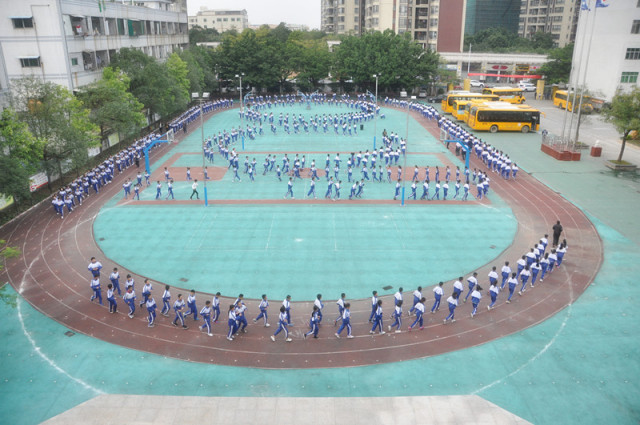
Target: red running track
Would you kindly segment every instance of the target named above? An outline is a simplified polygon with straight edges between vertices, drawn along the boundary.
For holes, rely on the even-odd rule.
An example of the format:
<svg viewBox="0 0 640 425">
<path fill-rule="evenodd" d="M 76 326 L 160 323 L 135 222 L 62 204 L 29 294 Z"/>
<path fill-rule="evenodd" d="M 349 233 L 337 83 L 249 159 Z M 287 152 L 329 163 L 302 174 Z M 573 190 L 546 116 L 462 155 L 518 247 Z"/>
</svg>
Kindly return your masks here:
<svg viewBox="0 0 640 425">
<path fill-rule="evenodd" d="M 265 368 L 317 368 L 355 366 L 398 361 L 431 356 L 485 343 L 540 323 L 575 301 L 594 279 L 603 261 L 603 246 L 594 226 L 578 208 L 524 172 L 519 172 L 517 181 L 504 181 L 495 174 L 490 187 L 509 204 L 519 224 L 513 243 L 491 263 L 478 270 L 481 284 L 487 288 L 486 277 L 493 264 L 500 269 L 506 259 L 512 264 L 560 219 L 571 247 L 562 266 L 522 296 L 516 296 L 511 304 L 505 304 L 506 294 L 500 294 L 495 310 L 487 311 L 487 294 L 475 319 L 470 317 L 471 303 L 458 306 L 456 323 L 442 325 L 447 312 L 445 299 L 451 291 L 451 282 L 446 282 L 442 309 L 435 314 L 425 314 L 425 330 L 371 336 L 369 323 L 370 301 L 366 299 L 351 301 L 352 323 L 355 339 L 335 338 L 333 322 L 336 307 L 326 299 L 325 320 L 321 326 L 319 339 L 303 340 L 302 333 L 308 330 L 307 324 L 311 302 L 293 302 L 292 315 L 295 327 L 290 328 L 294 341 L 286 344 L 281 332 L 276 343 L 271 341 L 281 300 L 271 300 L 269 328 L 250 323 L 248 332 L 231 341 L 226 340 L 227 325 L 224 305 L 230 304 L 228 298 L 222 301 L 223 320 L 213 326 L 213 338 L 199 331 L 192 320 L 188 318 L 189 329 L 184 330 L 171 326 L 172 318 L 158 317 L 156 328 L 148 328 L 145 314 L 138 309 L 135 319 L 128 319 L 123 301 L 119 300 L 119 312 L 114 315 L 108 314 L 108 308 L 89 302 L 89 274 L 86 267 L 91 256 L 97 256 L 104 266 L 103 283 L 112 268 L 118 266 L 123 276 L 124 268 L 103 257 L 93 237 L 92 224 L 101 207 L 119 191 L 124 178 L 134 178 L 136 170 L 129 168 L 98 194 L 88 197 L 82 206 L 62 220 L 55 215 L 47 200 L 0 228 L 0 238 L 22 250 L 23 256 L 8 260 L 3 276 L 36 309 L 72 330 L 109 342 L 138 350 L 195 362 Z M 436 138 L 439 132 L 435 123 L 412 113 Z M 153 160 L 159 158 L 170 148 L 165 145 L 152 151 Z M 431 288 L 424 288 L 428 311 L 433 303 Z M 247 300 L 251 315 L 258 311 L 256 300 Z M 392 302 L 390 297 L 383 297 L 386 314 L 390 313 Z M 470 167 L 486 168 L 473 157 Z M 140 289 L 143 276 L 133 275 Z M 404 317 L 405 329 L 412 320 Z M 411 292 L 406 292 L 405 298 L 411 300 Z M 156 293 L 163 283 L 156 282 Z M 203 302 L 204 294 L 199 295 L 199 304 Z M 174 296 L 181 288 L 173 288 Z"/>
</svg>

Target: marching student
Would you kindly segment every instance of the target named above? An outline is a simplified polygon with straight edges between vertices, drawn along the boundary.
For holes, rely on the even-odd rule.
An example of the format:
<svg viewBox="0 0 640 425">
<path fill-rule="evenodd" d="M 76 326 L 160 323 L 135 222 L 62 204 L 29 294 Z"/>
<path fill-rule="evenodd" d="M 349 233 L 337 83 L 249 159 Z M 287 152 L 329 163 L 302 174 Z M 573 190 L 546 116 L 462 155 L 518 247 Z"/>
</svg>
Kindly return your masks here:
<svg viewBox="0 0 640 425">
<path fill-rule="evenodd" d="M 395 319 L 394 323 L 388 326 L 388 330 L 390 333 L 392 329 L 395 325 L 396 329 L 395 333 L 399 333 L 401 332 L 402 320 L 401 318 L 402 314 L 402 305 L 403 301 L 401 300 L 396 303 L 392 317 L 393 318 Z"/>
<path fill-rule="evenodd" d="M 371 313 L 369 319 L 369 323 L 372 323 L 377 309 L 377 304 L 378 300 L 377 295 L 377 291 L 373 290 L 372 293 L 371 304 L 372 308 Z"/>
<path fill-rule="evenodd" d="M 317 305 L 314 305 L 313 308 L 309 323 L 310 331 L 306 333 L 303 335 L 305 339 L 310 335 L 313 334 L 313 338 L 317 339 L 319 330 L 318 326 L 319 322 L 319 314 L 320 310 Z"/>
<path fill-rule="evenodd" d="M 415 309 L 417 304 L 421 302 L 420 301 L 422 297 L 422 288 L 420 285 L 413 293 L 413 303 L 412 307 L 409 311 L 408 315 L 411 316 L 411 315 Z"/>
<path fill-rule="evenodd" d="M 195 290 L 191 289 L 190 294 L 187 298 L 187 306 L 189 310 L 185 312 L 184 317 L 185 315 L 185 318 L 190 315 L 193 314 L 194 321 L 198 321 L 198 312 L 196 304 L 196 299 Z"/>
<path fill-rule="evenodd" d="M 93 278 L 90 283 L 90 286 L 93 292 L 93 296 L 92 294 L 90 301 L 92 302 L 92 301 L 97 298 L 99 302 L 100 305 L 103 305 L 101 290 L 100 281 L 99 282 L 99 277 L 93 277 Z"/>
<path fill-rule="evenodd" d="M 100 277 L 100 270 L 101 270 L 103 266 L 102 265 L 99 261 L 97 261 L 95 257 L 91 257 L 89 265 L 88 264 L 88 269 L 91 273 L 93 278 L 98 277 Z"/>
<path fill-rule="evenodd" d="M 438 286 L 436 286 L 433 290 L 435 299 L 431 311 L 432 314 L 439 310 L 440 306 L 441 298 L 443 296 L 444 292 L 442 286 L 443 288 L 443 282 L 439 282 Z"/>
<path fill-rule="evenodd" d="M 427 300 L 423 297 L 419 300 L 419 301 L 414 307 L 414 310 L 416 314 L 416 318 L 412 325 L 408 326 L 408 330 L 411 331 L 413 327 L 419 324 L 420 328 L 420 330 L 424 330 L 423 317 L 425 310 L 424 302 Z"/>
<path fill-rule="evenodd" d="M 210 336 L 214 336 L 211 332 L 211 314 L 212 310 L 211 306 L 211 302 L 212 301 L 208 300 L 205 302 L 205 306 L 201 309 L 200 314 L 202 316 L 203 320 L 204 323 L 200 326 L 200 330 L 205 330 L 206 327 L 207 335 Z"/>
<path fill-rule="evenodd" d="M 236 310 L 236 306 L 232 303 L 229 307 L 228 314 L 228 326 L 229 328 L 227 338 L 230 341 L 234 339 L 234 336 L 237 330 L 237 323 L 235 311 Z"/>
<path fill-rule="evenodd" d="M 184 318 L 184 313 L 183 311 L 185 307 L 185 303 L 182 298 L 182 294 L 178 294 L 176 301 L 174 303 L 173 308 L 175 313 L 175 317 L 172 323 L 174 326 L 178 326 L 177 323 L 179 319 L 183 329 L 189 328 L 185 325 Z"/>
<path fill-rule="evenodd" d="M 284 331 L 285 337 L 285 342 L 290 342 L 293 340 L 289 337 L 288 328 L 288 321 L 290 316 L 286 309 L 284 305 L 280 306 L 280 311 L 278 323 L 278 327 L 274 334 L 271 337 L 271 339 L 274 343 L 276 341 L 275 337 L 282 331 Z M 290 299 L 290 296 L 287 296 L 287 299 Z"/>
<path fill-rule="evenodd" d="M 111 283 L 106 287 L 108 287 L 107 292 L 107 299 L 109 303 L 109 313 L 113 313 L 112 314 L 117 312 L 117 303 L 115 298 L 114 293 L 113 285 Z"/>
<path fill-rule="evenodd" d="M 119 276 L 118 269 L 114 268 L 112 273 L 110 275 L 110 280 L 113 286 L 114 291 L 118 290 L 117 291 L 119 296 L 121 296 L 121 291 L 119 283 Z"/>
<path fill-rule="evenodd" d="M 464 290 L 462 282 L 461 282 L 463 278 L 461 275 L 454 283 L 453 286 L 453 294 L 456 295 L 456 299 L 459 298 L 459 297 L 463 291 Z"/>
<path fill-rule="evenodd" d="M 157 306 L 153 297 L 149 296 L 145 304 L 148 312 L 148 327 L 155 327 L 156 311 Z"/>
<path fill-rule="evenodd" d="M 482 297 L 482 295 L 480 291 L 482 291 L 482 287 L 478 285 L 476 285 L 471 296 L 472 298 L 472 305 L 473 309 L 471 313 L 471 317 L 473 318 L 477 312 L 477 308 Z M 493 284 L 494 288 L 498 284 Z"/>
<path fill-rule="evenodd" d="M 346 294 L 342 292 L 340 300 L 339 298 L 336 303 L 338 307 L 339 312 L 338 316 L 335 320 L 334 323 L 334 327 L 337 326 L 337 322 L 342 319 L 343 314 L 345 307 L 345 302 Z"/>
<path fill-rule="evenodd" d="M 516 287 L 518 283 L 517 277 L 517 273 L 516 272 L 512 272 L 512 276 L 511 277 L 508 281 L 509 289 L 509 295 L 507 300 L 506 301 L 507 304 L 511 303 L 511 299 L 514 293 Z"/>
<path fill-rule="evenodd" d="M 314 299 L 314 305 L 319 308 L 317 313 L 318 319 L 317 324 L 321 323 L 323 317 L 322 312 L 324 305 L 321 300 L 322 299 L 322 295 L 321 294 L 317 294 L 317 297 L 315 301 Z"/>
<path fill-rule="evenodd" d="M 491 298 L 491 303 L 488 307 L 488 310 L 490 310 L 495 307 L 494 306 L 497 300 L 497 297 L 499 293 L 500 289 L 497 284 L 493 284 L 495 285 L 491 285 L 489 290 L 489 294 Z"/>
<path fill-rule="evenodd" d="M 394 304 L 397 305 L 401 302 L 403 301 L 403 297 L 402 293 L 403 291 L 403 287 L 400 287 L 396 293 L 394 295 Z"/>
<path fill-rule="evenodd" d="M 287 295 L 285 299 L 283 301 L 282 305 L 285 309 L 286 315 L 286 320 L 288 325 L 293 326 L 291 322 L 291 316 L 290 312 L 291 306 L 291 296 Z"/>
<path fill-rule="evenodd" d="M 163 295 L 162 294 L 163 307 L 160 314 L 161 314 L 166 317 L 170 316 L 169 315 L 170 309 L 171 308 L 170 303 L 171 294 L 170 293 L 170 287 L 169 285 L 165 285 L 165 289 Z"/>
<path fill-rule="evenodd" d="M 375 315 L 374 318 L 373 326 L 369 333 L 374 334 L 376 328 L 380 329 L 379 330 L 379 334 L 381 335 L 386 333 L 383 330 L 383 317 L 382 300 L 378 300 L 377 302 Z"/>
<path fill-rule="evenodd" d="M 259 305 L 260 314 L 255 318 L 253 319 L 253 323 L 255 323 L 262 318 L 264 322 L 264 327 L 269 327 L 270 325 L 268 322 L 267 309 L 269 305 L 266 294 L 263 294 Z"/>
<path fill-rule="evenodd" d="M 455 322 L 455 315 L 454 317 L 455 310 L 458 304 L 458 297 L 459 293 L 454 292 L 447 300 L 449 308 L 449 315 L 444 319 L 443 323 L 445 324 L 450 320 L 452 321 L 450 322 Z"/>
<path fill-rule="evenodd" d="M 340 338 L 340 335 L 343 329 L 347 328 L 347 338 L 353 338 L 351 325 L 350 324 L 350 303 L 344 303 L 344 309 L 341 317 L 342 323 L 335 335 L 338 338 Z"/>
<path fill-rule="evenodd" d="M 466 304 L 467 300 L 471 294 L 474 290 L 478 283 L 477 278 L 477 272 L 474 272 L 473 275 L 468 278 L 468 292 L 466 296 L 463 301 Z"/>
<path fill-rule="evenodd" d="M 530 283 L 531 288 L 535 287 L 535 283 L 538 275 L 541 269 L 540 261 L 535 261 L 530 268 L 531 274 L 531 285 Z"/>
<path fill-rule="evenodd" d="M 130 310 L 128 314 L 129 318 L 133 319 L 134 318 L 135 310 L 135 301 L 136 297 L 135 292 L 133 288 L 133 286 L 129 286 L 126 291 L 123 297 L 124 302 L 129 306 Z"/>
<path fill-rule="evenodd" d="M 144 285 L 142 290 L 142 294 L 144 298 L 140 303 L 140 307 L 141 307 L 147 302 L 150 295 L 151 295 L 152 285 L 148 278 L 144 280 Z"/>
<path fill-rule="evenodd" d="M 509 261 L 506 261 L 504 266 L 503 266 L 501 270 L 502 278 L 500 289 L 503 289 L 511 273 L 511 269 L 509 265 Z"/>
<path fill-rule="evenodd" d="M 519 277 L 520 277 L 522 284 L 522 286 L 519 292 L 519 295 L 522 295 L 526 290 L 527 281 L 531 274 L 529 269 L 529 265 L 526 265 L 524 269 L 521 272 Z"/>
<path fill-rule="evenodd" d="M 287 191 L 284 197 L 285 200 L 289 194 L 291 197 L 291 199 L 295 199 L 293 192 L 293 182 L 292 177 L 290 177 L 288 182 Z"/>
</svg>

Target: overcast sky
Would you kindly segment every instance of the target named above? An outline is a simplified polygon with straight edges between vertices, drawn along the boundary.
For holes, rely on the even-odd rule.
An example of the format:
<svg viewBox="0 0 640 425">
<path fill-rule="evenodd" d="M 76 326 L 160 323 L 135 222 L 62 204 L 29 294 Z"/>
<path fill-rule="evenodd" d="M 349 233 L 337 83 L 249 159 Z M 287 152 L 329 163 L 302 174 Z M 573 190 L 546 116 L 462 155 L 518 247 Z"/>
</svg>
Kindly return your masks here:
<svg viewBox="0 0 640 425">
<path fill-rule="evenodd" d="M 311 29 L 320 29 L 320 0 L 187 0 L 188 10 L 188 15 L 194 15 L 199 11 L 201 6 L 205 6 L 209 9 L 228 9 L 239 10 L 246 9 L 248 13 L 249 24 L 253 25 L 286 23 L 291 24 L 307 25 Z"/>
</svg>

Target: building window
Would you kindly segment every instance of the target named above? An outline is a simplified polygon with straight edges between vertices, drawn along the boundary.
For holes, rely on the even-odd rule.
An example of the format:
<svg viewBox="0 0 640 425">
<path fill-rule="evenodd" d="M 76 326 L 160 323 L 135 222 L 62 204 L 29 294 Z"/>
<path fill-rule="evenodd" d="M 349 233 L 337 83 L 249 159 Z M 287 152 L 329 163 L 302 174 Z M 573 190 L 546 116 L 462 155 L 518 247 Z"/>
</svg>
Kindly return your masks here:
<svg viewBox="0 0 640 425">
<path fill-rule="evenodd" d="M 555 7 L 553 11 L 555 13 L 563 13 L 564 11 L 564 7 Z"/>
<path fill-rule="evenodd" d="M 20 58 L 21 65 L 23 68 L 30 67 L 40 67 L 40 57 L 29 57 L 27 58 Z"/>
<path fill-rule="evenodd" d="M 33 18 L 31 17 L 20 17 L 18 18 L 11 18 L 13 23 L 13 27 L 17 29 L 26 28 L 33 28 Z"/>
<path fill-rule="evenodd" d="M 71 65 L 73 66 L 77 66 L 78 64 L 78 58 L 71 58 Z"/>
<path fill-rule="evenodd" d="M 622 72 L 621 78 L 620 81 L 622 83 L 637 83 L 638 77 L 638 72 Z"/>
<path fill-rule="evenodd" d="M 625 59 L 635 60 L 639 60 L 640 58 L 640 48 L 627 48 L 626 52 Z"/>
<path fill-rule="evenodd" d="M 552 25 L 551 30 L 554 31 L 561 31 L 561 25 Z"/>
<path fill-rule="evenodd" d="M 634 34 L 639 34 L 640 32 L 640 20 L 634 20 L 632 26 L 631 33 Z"/>
</svg>

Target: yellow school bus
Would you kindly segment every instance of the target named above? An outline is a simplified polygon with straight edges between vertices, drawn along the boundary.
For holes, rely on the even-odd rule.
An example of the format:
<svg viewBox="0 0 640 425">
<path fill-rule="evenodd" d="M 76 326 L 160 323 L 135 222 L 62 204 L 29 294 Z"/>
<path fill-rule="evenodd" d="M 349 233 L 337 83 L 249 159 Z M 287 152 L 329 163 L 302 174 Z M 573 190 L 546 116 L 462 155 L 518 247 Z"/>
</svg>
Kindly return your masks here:
<svg viewBox="0 0 640 425">
<path fill-rule="evenodd" d="M 500 131 L 519 131 L 526 134 L 530 131 L 538 131 L 540 123 L 540 111 L 527 105 L 515 105 L 502 102 L 493 102 L 485 105 L 473 105 L 470 109 L 467 125 L 474 130 L 489 131 L 493 133 Z"/>
<path fill-rule="evenodd" d="M 453 109 L 452 114 L 454 118 L 459 121 L 467 122 L 469 113 L 469 109 L 474 105 L 481 105 L 494 102 L 495 104 L 495 99 L 489 99 L 489 102 L 483 98 L 481 99 L 464 100 L 458 99 L 454 100 Z"/>
<path fill-rule="evenodd" d="M 553 100 L 554 106 L 557 106 L 562 109 L 568 109 L 569 111 L 573 111 L 573 105 L 572 103 L 574 94 L 573 92 L 569 93 L 565 90 L 558 90 L 554 93 Z M 583 113 L 590 113 L 594 110 L 591 100 L 591 96 L 583 96 L 581 109 Z M 580 96 L 576 94 L 576 103 L 580 103 Z"/>
<path fill-rule="evenodd" d="M 470 100 L 493 101 L 498 101 L 498 95 L 490 95 L 478 93 L 468 92 L 461 91 L 463 92 L 450 92 L 447 96 L 442 102 L 442 109 L 443 113 L 447 113 L 452 114 L 454 109 L 453 108 L 454 101 L 459 100 Z"/>
<path fill-rule="evenodd" d="M 495 95 L 499 96 L 499 100 L 502 101 L 514 104 L 522 104 L 525 100 L 524 93 L 522 89 L 509 87 L 495 87 L 493 88 L 487 88 L 483 89 L 482 93 L 489 95 Z"/>
</svg>

